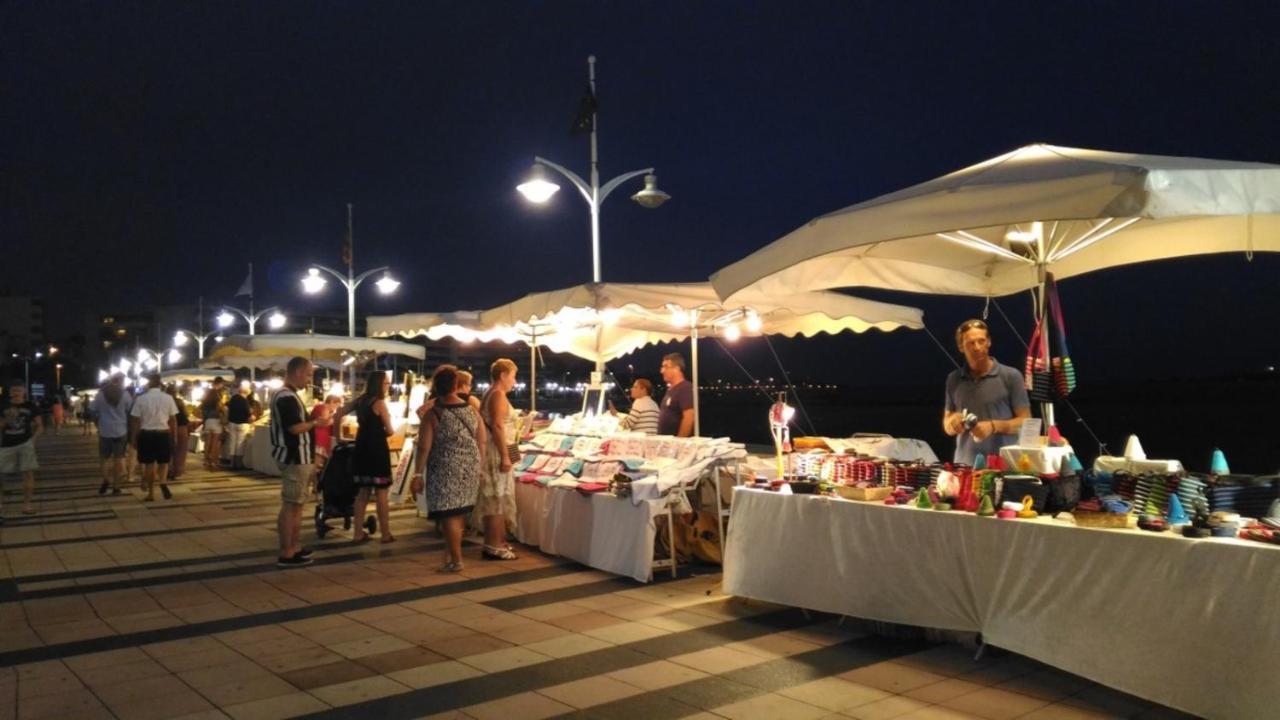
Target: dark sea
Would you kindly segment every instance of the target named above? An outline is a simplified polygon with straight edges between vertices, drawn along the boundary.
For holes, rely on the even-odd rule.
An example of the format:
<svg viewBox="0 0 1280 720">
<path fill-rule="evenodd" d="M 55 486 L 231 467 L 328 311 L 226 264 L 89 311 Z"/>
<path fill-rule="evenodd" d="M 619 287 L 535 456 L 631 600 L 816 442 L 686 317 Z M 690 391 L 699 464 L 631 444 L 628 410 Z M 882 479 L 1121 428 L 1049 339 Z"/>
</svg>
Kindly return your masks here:
<svg viewBox="0 0 1280 720">
<path fill-rule="evenodd" d="M 1257 376 L 1225 379 L 1165 380 L 1126 385 L 1094 386 L 1076 391 L 1067 402 L 1055 404 L 1058 427 L 1087 465 L 1099 454 L 1122 454 L 1128 435 L 1137 433 L 1149 459 L 1179 459 L 1189 471 L 1207 471 L 1213 449 L 1222 448 L 1233 473 L 1270 474 L 1280 472 L 1280 373 Z M 941 431 L 942 393 L 939 386 L 921 387 L 878 387 L 798 390 L 804 413 L 797 413 L 793 435 L 849 436 L 860 431 L 925 440 L 942 460 L 950 459 L 955 442 Z M 771 444 L 767 419 L 770 400 L 763 392 L 750 390 L 719 391 L 703 387 L 700 393 L 702 433 L 754 444 Z M 569 403 L 540 399 L 540 409 L 554 410 Z"/>
</svg>

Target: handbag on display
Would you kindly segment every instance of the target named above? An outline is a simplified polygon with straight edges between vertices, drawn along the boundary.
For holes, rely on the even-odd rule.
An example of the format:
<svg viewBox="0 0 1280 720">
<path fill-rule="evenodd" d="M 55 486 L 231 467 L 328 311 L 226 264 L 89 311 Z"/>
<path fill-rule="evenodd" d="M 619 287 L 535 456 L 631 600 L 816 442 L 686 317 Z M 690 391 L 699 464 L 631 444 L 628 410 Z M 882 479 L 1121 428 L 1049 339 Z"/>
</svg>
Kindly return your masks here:
<svg viewBox="0 0 1280 720">
<path fill-rule="evenodd" d="M 1047 338 L 1045 318 L 1038 320 L 1030 340 L 1024 368 L 1024 384 L 1031 400 L 1041 402 L 1053 401 L 1053 382 Z"/>
<path fill-rule="evenodd" d="M 1054 327 L 1056 351 L 1051 358 L 1050 365 L 1053 373 L 1054 389 L 1057 398 L 1066 398 L 1077 386 L 1075 369 L 1068 350 L 1064 321 L 1056 282 L 1050 274 L 1047 279 L 1046 296 Z"/>
</svg>

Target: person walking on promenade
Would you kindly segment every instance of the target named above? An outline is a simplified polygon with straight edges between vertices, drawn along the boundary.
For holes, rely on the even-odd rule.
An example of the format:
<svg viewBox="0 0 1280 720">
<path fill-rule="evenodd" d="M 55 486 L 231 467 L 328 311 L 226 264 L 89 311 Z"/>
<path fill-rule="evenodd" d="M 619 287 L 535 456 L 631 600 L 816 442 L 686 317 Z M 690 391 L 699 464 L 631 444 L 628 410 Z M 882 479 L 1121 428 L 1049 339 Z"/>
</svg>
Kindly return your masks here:
<svg viewBox="0 0 1280 720">
<path fill-rule="evenodd" d="M 420 450 L 415 462 L 415 476 L 412 487 L 413 492 L 422 493 L 425 489 L 429 518 L 442 523 L 447 546 L 448 559 L 439 571 L 454 573 L 463 570 L 462 543 L 466 517 L 473 511 L 479 491 L 485 444 L 483 424 L 478 412 L 457 395 L 457 369 L 444 364 L 436 370 L 432 380 L 432 393 L 435 401 L 427 412 L 419 433 Z"/>
<path fill-rule="evenodd" d="M 222 378 L 216 378 L 211 389 L 205 395 L 200 406 L 200 414 L 203 424 L 201 429 L 205 442 L 205 451 L 204 468 L 210 471 L 220 467 L 222 455 L 224 424 L 227 412 Z"/>
<path fill-rule="evenodd" d="M 118 373 L 110 377 L 84 411 L 99 418 L 100 427 L 98 445 L 101 468 L 102 483 L 98 493 L 103 496 L 110 488 L 113 495 L 121 495 L 121 484 L 127 479 L 125 475 L 125 460 L 129 443 L 129 416 L 132 406 L 132 397 L 124 390 L 124 376 Z"/>
<path fill-rule="evenodd" d="M 176 385 L 172 384 L 168 387 L 167 392 L 174 401 L 177 411 L 175 418 L 175 439 L 172 459 L 169 467 L 168 476 L 170 480 L 178 480 L 185 471 L 185 466 L 189 448 L 189 418 L 185 401 L 181 398 Z"/>
<path fill-rule="evenodd" d="M 388 437 L 395 433 L 386 401 L 388 390 L 387 374 L 383 371 L 374 370 L 367 376 L 364 394 L 355 400 L 354 405 L 358 426 L 352 465 L 353 481 L 358 490 L 353 507 L 353 540 L 357 543 L 368 541 L 368 536 L 363 527 L 364 517 L 370 494 L 374 493 L 382 544 L 396 541 L 390 530 L 388 497 L 392 478 Z"/>
<path fill-rule="evenodd" d="M 177 426 L 176 417 L 178 410 L 173 398 L 162 390 L 160 374 L 151 372 L 146 378 L 149 389 L 135 400 L 130 412 L 132 445 L 137 448 L 137 458 L 143 473 L 142 488 L 145 493 L 144 502 L 155 501 L 154 487 L 158 482 L 164 499 L 168 500 L 173 497 L 167 485 L 168 467 L 172 457 Z"/>
<path fill-rule="evenodd" d="M 239 386 L 237 392 L 231 397 L 226 406 L 227 432 L 227 452 L 231 457 L 231 468 L 238 470 L 245 469 L 244 459 L 245 447 L 252 430 L 253 415 L 249 397 L 251 388 L 248 382 L 242 382 Z"/>
<path fill-rule="evenodd" d="M 19 474 L 22 480 L 23 492 L 23 513 L 30 515 L 36 512 L 33 504 L 35 472 L 39 467 L 36 451 L 36 441 L 44 431 L 38 407 L 27 399 L 26 385 L 21 380 L 10 383 L 8 398 L 0 403 L 0 477 L 9 474 Z"/>
</svg>

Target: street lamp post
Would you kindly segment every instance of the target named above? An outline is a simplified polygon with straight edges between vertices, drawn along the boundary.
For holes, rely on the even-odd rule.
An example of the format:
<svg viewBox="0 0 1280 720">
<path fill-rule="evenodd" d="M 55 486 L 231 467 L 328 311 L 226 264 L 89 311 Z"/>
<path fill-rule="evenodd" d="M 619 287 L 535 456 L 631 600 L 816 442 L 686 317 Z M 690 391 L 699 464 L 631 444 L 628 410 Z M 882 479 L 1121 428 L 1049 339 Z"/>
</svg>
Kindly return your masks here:
<svg viewBox="0 0 1280 720">
<path fill-rule="evenodd" d="M 393 293 L 401 284 L 390 276 L 388 265 L 369 270 L 358 275 L 354 275 L 354 242 L 352 232 L 352 215 L 353 205 L 348 202 L 348 255 L 346 259 L 347 270 L 345 274 L 325 266 L 316 264 L 309 268 L 308 273 L 302 280 L 305 292 L 312 294 L 320 292 L 327 282 L 320 272 L 325 272 L 333 276 L 346 288 L 348 296 L 348 321 L 349 337 L 355 337 L 355 293 L 360 284 L 369 277 L 380 272 L 385 273 L 375 284 L 383 295 Z"/>
<path fill-rule="evenodd" d="M 635 177 L 644 176 L 645 187 L 632 196 L 633 201 L 645 208 L 654 209 L 666 202 L 671 197 L 657 187 L 657 179 L 652 167 L 621 174 L 608 181 L 601 187 L 599 182 L 597 130 L 597 114 L 594 104 L 595 90 L 595 65 L 596 59 L 594 55 L 588 57 L 591 106 L 591 127 L 590 138 L 591 158 L 589 183 L 567 168 L 544 158 L 535 156 L 530 179 L 516 188 L 531 202 L 542 204 L 549 200 L 560 187 L 547 178 L 546 167 L 554 170 L 572 182 L 589 206 L 591 215 L 593 282 L 601 283 L 600 241 L 599 218 L 601 204 L 621 184 Z"/>
<path fill-rule="evenodd" d="M 203 298 L 199 298 L 199 308 L 197 317 L 199 332 L 194 332 L 183 329 L 178 329 L 175 333 L 173 340 L 174 346 L 182 346 L 187 342 L 188 336 L 197 340 L 198 346 L 198 359 L 204 359 L 204 347 L 206 340 L 212 337 L 219 337 L 216 331 L 204 332 L 203 323 Z"/>
<path fill-rule="evenodd" d="M 225 328 L 233 325 L 237 316 L 244 319 L 248 326 L 248 335 L 254 335 L 257 322 L 269 313 L 268 322 L 271 329 L 278 329 L 284 326 L 287 319 L 279 310 L 277 306 L 267 308 L 255 313 L 251 301 L 248 312 L 231 306 L 224 306 L 222 311 L 217 320 L 220 327 Z"/>
</svg>

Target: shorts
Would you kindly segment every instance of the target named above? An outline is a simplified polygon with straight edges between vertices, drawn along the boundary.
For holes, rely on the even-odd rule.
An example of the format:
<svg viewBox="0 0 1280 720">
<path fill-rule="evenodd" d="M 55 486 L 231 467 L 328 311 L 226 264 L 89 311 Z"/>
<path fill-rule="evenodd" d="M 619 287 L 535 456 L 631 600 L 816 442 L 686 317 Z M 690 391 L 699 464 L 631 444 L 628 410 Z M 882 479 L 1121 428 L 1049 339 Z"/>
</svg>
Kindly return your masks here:
<svg viewBox="0 0 1280 720">
<path fill-rule="evenodd" d="M 204 423 L 201 430 L 202 434 L 211 434 L 220 435 L 224 429 L 221 420 L 216 418 L 204 419 Z"/>
<path fill-rule="evenodd" d="M 246 442 L 252 431 L 252 425 L 248 423 L 229 423 L 228 429 L 227 453 L 233 456 L 244 455 L 246 448 Z"/>
<path fill-rule="evenodd" d="M 6 474 L 30 472 L 39 469 L 34 443 L 31 439 L 19 445 L 0 448 L 0 474 Z"/>
<path fill-rule="evenodd" d="M 308 490 L 314 469 L 312 465 L 282 464 L 282 490 L 281 495 L 283 503 L 295 505 L 301 505 L 305 503 L 309 494 Z"/>
<path fill-rule="evenodd" d="M 172 438 L 170 432 L 166 430 L 160 431 L 144 431 L 139 432 L 137 442 L 137 461 L 141 464 L 169 464 L 172 454 Z"/>
<path fill-rule="evenodd" d="M 126 435 L 116 438 L 100 437 L 98 445 L 100 458 L 103 460 L 114 458 L 118 458 L 122 459 L 126 456 L 128 443 Z"/>
</svg>

